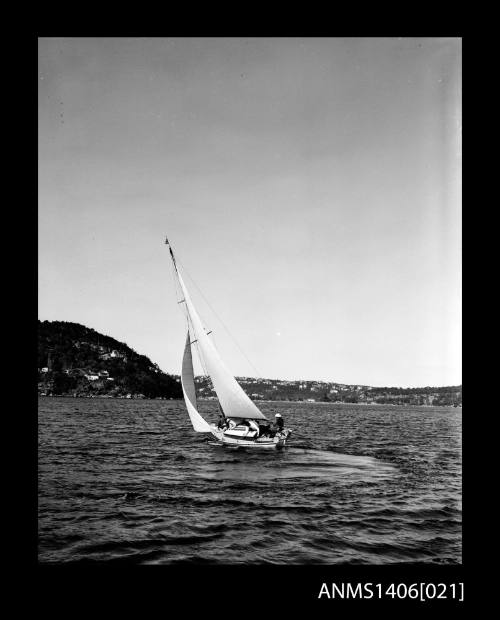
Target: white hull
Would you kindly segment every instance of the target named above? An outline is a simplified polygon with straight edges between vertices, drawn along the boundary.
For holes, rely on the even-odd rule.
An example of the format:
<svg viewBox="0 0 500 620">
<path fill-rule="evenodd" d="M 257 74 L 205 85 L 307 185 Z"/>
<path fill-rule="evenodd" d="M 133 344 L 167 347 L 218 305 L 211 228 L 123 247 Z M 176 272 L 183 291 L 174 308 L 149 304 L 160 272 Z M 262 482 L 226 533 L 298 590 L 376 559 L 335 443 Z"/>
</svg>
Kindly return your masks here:
<svg viewBox="0 0 500 620">
<path fill-rule="evenodd" d="M 210 427 L 210 431 L 217 440 L 223 444 L 234 446 L 264 449 L 279 449 L 285 447 L 290 431 L 285 429 L 282 433 L 278 433 L 275 437 L 271 438 L 267 437 L 261 437 L 251 440 L 240 438 L 226 436 L 224 431 L 211 424 Z"/>
</svg>

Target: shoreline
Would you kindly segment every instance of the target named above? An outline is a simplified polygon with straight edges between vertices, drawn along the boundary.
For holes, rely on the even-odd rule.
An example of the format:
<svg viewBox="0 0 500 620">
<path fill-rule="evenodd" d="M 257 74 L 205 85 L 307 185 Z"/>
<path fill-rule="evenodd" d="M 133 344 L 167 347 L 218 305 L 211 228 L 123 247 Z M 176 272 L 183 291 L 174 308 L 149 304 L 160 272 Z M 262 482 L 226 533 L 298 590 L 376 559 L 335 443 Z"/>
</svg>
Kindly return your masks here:
<svg viewBox="0 0 500 620">
<path fill-rule="evenodd" d="M 430 405 L 424 404 L 420 405 L 399 403 L 384 403 L 368 402 L 348 403 L 340 401 L 332 401 L 328 402 L 322 401 L 317 401 L 279 400 L 263 400 L 255 401 L 268 404 L 277 403 L 287 404 L 296 403 L 308 406 L 313 405 L 359 406 L 395 407 L 414 408 L 451 408 L 462 409 L 461 403 L 455 407 L 454 405 Z M 166 398 L 161 397 L 157 398 L 137 397 L 119 397 L 103 395 L 82 396 L 84 395 L 76 396 L 67 394 L 55 395 L 50 395 L 38 394 L 38 398 L 70 398 L 114 400 L 127 400 L 180 402 L 184 403 L 184 399 Z M 209 399 L 199 398 L 197 402 L 215 402 L 214 399 Z"/>
</svg>

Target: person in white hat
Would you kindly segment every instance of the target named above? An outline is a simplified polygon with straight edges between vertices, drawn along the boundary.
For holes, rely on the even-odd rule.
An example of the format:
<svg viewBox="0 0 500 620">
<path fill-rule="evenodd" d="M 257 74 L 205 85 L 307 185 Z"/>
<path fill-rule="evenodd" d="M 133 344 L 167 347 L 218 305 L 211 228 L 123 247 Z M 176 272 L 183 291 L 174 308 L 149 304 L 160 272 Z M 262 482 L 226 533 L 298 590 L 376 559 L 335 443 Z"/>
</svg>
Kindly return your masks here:
<svg viewBox="0 0 500 620">
<path fill-rule="evenodd" d="M 275 413 L 275 425 L 277 432 L 279 432 L 283 430 L 284 426 L 284 421 L 281 415 L 282 414 L 277 413 L 276 415 Z"/>
</svg>

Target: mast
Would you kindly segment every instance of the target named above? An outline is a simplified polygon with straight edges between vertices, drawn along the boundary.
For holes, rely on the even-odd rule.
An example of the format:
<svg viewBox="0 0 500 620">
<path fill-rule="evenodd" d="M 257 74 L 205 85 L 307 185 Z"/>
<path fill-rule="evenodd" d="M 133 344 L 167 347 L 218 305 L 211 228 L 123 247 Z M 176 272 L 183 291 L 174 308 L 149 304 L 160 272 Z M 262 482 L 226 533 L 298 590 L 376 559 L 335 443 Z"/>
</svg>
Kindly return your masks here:
<svg viewBox="0 0 500 620">
<path fill-rule="evenodd" d="M 176 273 L 177 273 L 177 267 L 175 259 L 172 248 L 169 242 L 167 236 L 165 239 L 165 243 L 169 248 L 170 253 L 171 257 Z"/>
<path fill-rule="evenodd" d="M 178 303 L 186 303 L 187 318 L 190 322 L 194 339 L 190 344 L 198 341 L 200 357 L 203 358 L 224 415 L 231 418 L 262 419 L 267 420 L 266 416 L 262 413 L 244 391 L 222 361 L 214 345 L 207 335 L 211 332 L 206 332 L 200 317 L 193 304 L 189 293 L 178 269 L 173 251 L 167 238 L 164 243 L 168 245 L 176 276 L 183 294 L 183 299 Z"/>
</svg>

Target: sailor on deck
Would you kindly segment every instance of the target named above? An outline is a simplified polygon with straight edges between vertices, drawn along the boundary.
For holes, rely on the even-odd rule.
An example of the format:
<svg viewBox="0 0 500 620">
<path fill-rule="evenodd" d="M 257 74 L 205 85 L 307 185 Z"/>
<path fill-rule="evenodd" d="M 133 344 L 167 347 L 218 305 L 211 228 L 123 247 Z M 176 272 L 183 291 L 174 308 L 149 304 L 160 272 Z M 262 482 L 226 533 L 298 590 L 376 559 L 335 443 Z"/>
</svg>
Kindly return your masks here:
<svg viewBox="0 0 500 620">
<path fill-rule="evenodd" d="M 284 425 L 284 421 L 281 415 L 282 414 L 277 413 L 276 415 L 275 413 L 275 420 L 273 424 L 271 426 L 270 436 L 273 437 L 278 433 L 282 431 L 283 431 Z"/>
<path fill-rule="evenodd" d="M 275 423 L 276 431 L 279 432 L 283 430 L 284 426 L 284 421 L 281 415 L 282 414 L 277 413 L 276 415 L 275 413 Z"/>
<path fill-rule="evenodd" d="M 223 413 L 221 411 L 218 423 L 218 428 L 220 429 L 224 429 L 228 427 L 228 424 L 226 419 Z"/>
</svg>

